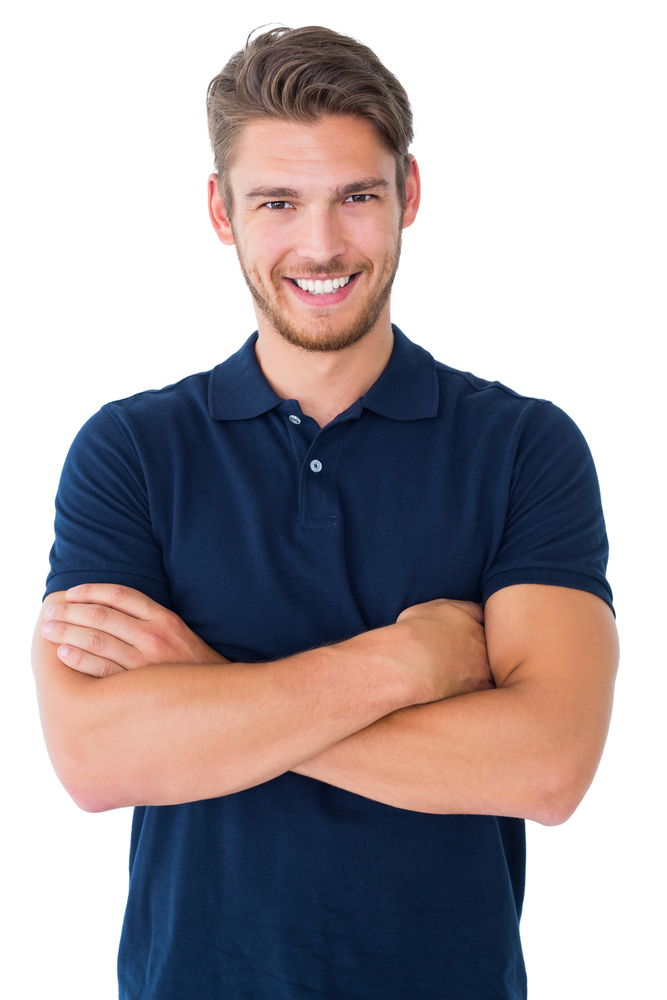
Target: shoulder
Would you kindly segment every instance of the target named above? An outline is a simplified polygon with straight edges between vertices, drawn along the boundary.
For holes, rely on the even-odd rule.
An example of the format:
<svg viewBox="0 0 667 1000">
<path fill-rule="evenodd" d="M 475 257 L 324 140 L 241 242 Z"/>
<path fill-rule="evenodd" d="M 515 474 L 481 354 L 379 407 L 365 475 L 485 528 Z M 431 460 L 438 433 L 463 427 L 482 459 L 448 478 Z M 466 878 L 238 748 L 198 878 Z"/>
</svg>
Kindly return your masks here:
<svg viewBox="0 0 667 1000">
<path fill-rule="evenodd" d="M 160 389 L 148 390 L 106 403 L 86 421 L 79 431 L 70 447 L 67 464 L 71 467 L 73 463 L 88 463 L 94 459 L 113 467 L 120 463 L 126 466 L 152 466 L 164 449 L 164 443 L 169 440 L 172 447 L 180 442 L 183 450 L 191 447 L 193 442 L 200 440 L 206 426 L 210 421 L 208 402 L 209 371 L 192 375 Z"/>
<path fill-rule="evenodd" d="M 127 397 L 109 402 L 103 406 L 101 412 L 105 412 L 118 421 L 129 423 L 145 420 L 162 420 L 174 415 L 180 416 L 188 412 L 208 411 L 208 393 L 211 371 L 190 375 L 177 382 L 158 389 L 147 390 Z"/>
<path fill-rule="evenodd" d="M 517 409 L 534 409 L 535 405 L 546 401 L 537 397 L 523 395 L 498 381 L 482 378 L 470 372 L 456 369 L 434 359 L 434 364 L 439 383 L 445 395 L 458 400 L 474 400 L 477 405 L 493 407 L 497 407 L 505 405 Z"/>
<path fill-rule="evenodd" d="M 436 360 L 434 364 L 440 391 L 439 415 L 452 417 L 458 423 L 464 423 L 472 435 L 506 439 L 508 435 L 518 440 L 541 438 L 550 439 L 583 440 L 581 433 L 571 417 L 551 401 L 535 396 L 529 396 L 518 392 L 499 381 L 485 379 L 466 371 L 458 370 Z"/>
</svg>

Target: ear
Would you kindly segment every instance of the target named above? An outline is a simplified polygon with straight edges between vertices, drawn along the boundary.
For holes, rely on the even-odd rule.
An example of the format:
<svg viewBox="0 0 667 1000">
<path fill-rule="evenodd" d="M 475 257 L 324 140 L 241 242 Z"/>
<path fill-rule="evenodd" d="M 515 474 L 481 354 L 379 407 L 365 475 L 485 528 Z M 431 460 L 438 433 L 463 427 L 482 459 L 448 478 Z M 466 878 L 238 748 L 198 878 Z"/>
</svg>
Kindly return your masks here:
<svg viewBox="0 0 667 1000">
<path fill-rule="evenodd" d="M 214 173 L 208 177 L 208 206 L 210 219 L 214 229 L 220 241 L 224 244 L 229 246 L 234 245 L 235 241 L 230 221 L 225 206 L 223 199 L 219 191 L 218 180 L 218 175 Z"/>
<path fill-rule="evenodd" d="M 412 224 L 416 217 L 420 202 L 421 190 L 420 176 L 417 161 L 411 153 L 409 156 L 411 163 L 410 171 L 406 178 L 406 199 L 403 220 L 403 228 L 406 228 Z"/>
</svg>

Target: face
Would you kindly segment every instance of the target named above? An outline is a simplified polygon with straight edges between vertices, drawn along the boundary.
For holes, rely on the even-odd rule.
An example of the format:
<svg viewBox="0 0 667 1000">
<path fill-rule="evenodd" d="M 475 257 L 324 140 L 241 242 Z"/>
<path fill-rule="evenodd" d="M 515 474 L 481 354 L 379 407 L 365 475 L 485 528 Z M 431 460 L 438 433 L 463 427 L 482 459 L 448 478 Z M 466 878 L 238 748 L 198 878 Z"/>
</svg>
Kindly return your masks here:
<svg viewBox="0 0 667 1000">
<path fill-rule="evenodd" d="M 384 319 L 388 322 L 389 295 L 399 259 L 402 228 L 414 221 L 419 200 L 419 183 L 415 163 L 407 181 L 405 211 L 397 194 L 395 157 L 382 146 L 373 128 L 365 119 L 347 116 L 327 116 L 311 126 L 262 118 L 245 126 L 227 179 L 233 194 L 233 215 L 228 218 L 213 175 L 209 182 L 211 218 L 221 241 L 236 246 L 241 266 L 256 305 L 260 326 L 267 324 L 288 342 L 309 350 L 324 351 L 341 350 L 359 340 Z"/>
</svg>

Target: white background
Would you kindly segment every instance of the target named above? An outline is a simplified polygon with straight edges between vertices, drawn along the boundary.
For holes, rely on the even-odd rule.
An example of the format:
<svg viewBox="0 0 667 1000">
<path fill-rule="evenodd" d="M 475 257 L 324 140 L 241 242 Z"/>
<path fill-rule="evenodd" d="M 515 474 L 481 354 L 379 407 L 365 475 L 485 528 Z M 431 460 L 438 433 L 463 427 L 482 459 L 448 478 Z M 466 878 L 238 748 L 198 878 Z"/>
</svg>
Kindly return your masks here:
<svg viewBox="0 0 667 1000">
<path fill-rule="evenodd" d="M 53 498 L 66 449 L 78 428 L 102 403 L 209 368 L 232 353 L 254 328 L 250 302 L 232 251 L 218 244 L 206 219 L 205 188 L 211 161 L 205 124 L 205 87 L 253 28 L 278 19 L 294 27 L 318 21 L 370 44 L 405 84 L 416 112 L 416 153 L 425 185 L 421 216 L 407 234 L 394 297 L 393 320 L 442 361 L 558 403 L 578 421 L 596 457 L 612 546 L 610 568 L 623 651 L 614 721 L 599 775 L 581 808 L 565 826 L 548 829 L 529 823 L 528 885 L 523 931 L 532 1000 L 653 999 L 664 995 L 664 846 L 663 767 L 664 663 L 662 417 L 666 264 L 665 9 L 661 2 L 598 0 L 463 2 L 345 5 L 329 16 L 303 3 L 119 0 L 113 4 L 37 0 L 14 5 L 2 32 L 3 155 L 2 214 L 5 340 L 3 390 L 5 649 L 2 737 L 3 983 L 12 999 L 111 1000 L 115 995 L 115 956 L 126 891 L 130 811 L 86 815 L 73 805 L 52 774 L 39 729 L 28 657 L 29 634 L 40 603 L 52 534 Z"/>
</svg>

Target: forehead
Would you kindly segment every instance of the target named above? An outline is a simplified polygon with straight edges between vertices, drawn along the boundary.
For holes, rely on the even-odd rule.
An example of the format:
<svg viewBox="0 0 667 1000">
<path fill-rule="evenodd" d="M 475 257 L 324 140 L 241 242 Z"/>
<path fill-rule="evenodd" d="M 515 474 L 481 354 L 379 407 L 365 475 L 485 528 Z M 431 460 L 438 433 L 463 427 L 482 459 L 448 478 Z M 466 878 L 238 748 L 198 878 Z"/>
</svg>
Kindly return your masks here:
<svg viewBox="0 0 667 1000">
<path fill-rule="evenodd" d="M 339 187 L 343 182 L 374 176 L 383 177 L 393 187 L 395 180 L 395 157 L 381 143 L 374 129 L 366 119 L 353 116 L 337 116 L 329 115 L 311 124 L 307 124 L 264 118 L 249 122 L 242 131 L 229 172 L 233 187 L 240 193 L 268 183 L 299 188 L 304 186 Z"/>
</svg>

